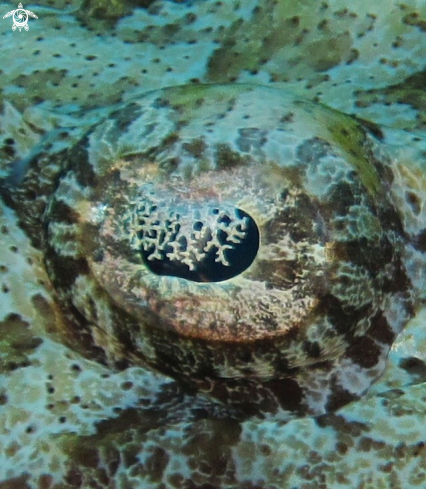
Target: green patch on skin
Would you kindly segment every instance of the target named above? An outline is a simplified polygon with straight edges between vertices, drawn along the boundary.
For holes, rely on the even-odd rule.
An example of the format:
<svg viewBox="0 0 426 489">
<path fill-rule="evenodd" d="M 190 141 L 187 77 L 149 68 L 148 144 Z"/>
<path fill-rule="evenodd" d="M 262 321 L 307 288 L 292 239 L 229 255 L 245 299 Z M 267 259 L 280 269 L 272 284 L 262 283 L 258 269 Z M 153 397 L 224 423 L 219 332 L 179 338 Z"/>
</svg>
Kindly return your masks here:
<svg viewBox="0 0 426 489">
<path fill-rule="evenodd" d="M 80 17 L 88 18 L 92 17 L 93 18 L 103 20 L 116 20 L 130 13 L 131 11 L 130 1 L 112 0 L 108 1 L 102 0 L 84 0 L 80 8 Z"/>
<path fill-rule="evenodd" d="M 297 43 L 303 32 L 304 27 L 299 16 L 291 16 L 292 5 L 286 5 L 285 13 L 278 7 L 281 14 L 270 9 L 259 7 L 255 9 L 251 22 L 242 22 L 242 18 L 235 21 L 226 34 L 221 39 L 221 47 L 214 52 L 208 63 L 208 81 L 213 82 L 231 81 L 239 76 L 242 70 L 255 71 L 279 50 L 285 47 Z"/>
<path fill-rule="evenodd" d="M 130 15 L 135 7 L 139 7 L 148 8 L 155 0 L 84 0 L 79 8 L 77 15 L 77 18 L 89 26 L 95 28 L 100 28 L 99 21 L 106 21 L 107 24 L 113 24 L 123 17 Z"/>
<path fill-rule="evenodd" d="M 312 66 L 314 70 L 321 72 L 325 72 L 338 65 L 343 61 L 348 61 L 355 55 L 351 53 L 351 37 L 349 33 L 345 32 L 338 35 L 335 38 L 319 40 L 312 43 L 310 47 L 310 52 L 312 56 Z"/>
<path fill-rule="evenodd" d="M 276 2 L 277 6 L 273 9 L 262 6 L 257 7 L 250 22 L 244 22 L 240 18 L 231 25 L 226 35 L 221 37 L 220 42 L 221 46 L 213 53 L 209 61 L 207 79 L 211 82 L 218 82 L 235 81 L 244 70 L 255 73 L 280 53 L 286 50 L 290 52 L 305 42 L 304 48 L 309 55 L 308 62 L 312 71 L 325 72 L 342 63 L 353 61 L 356 57 L 356 53 L 352 46 L 352 36 L 347 30 L 335 31 L 330 37 L 330 28 L 324 22 L 317 27 L 310 16 L 300 15 L 300 2 Z M 274 81 L 280 81 L 292 76 L 290 72 L 282 71 L 273 74 Z M 299 59 L 291 59 L 290 63 L 295 65 L 299 63 Z"/>
<path fill-rule="evenodd" d="M 164 90 L 164 98 L 163 103 L 167 103 L 183 113 L 187 112 L 190 114 L 192 110 L 198 110 L 205 105 L 205 100 L 209 100 L 206 106 L 211 107 L 211 101 L 214 100 L 217 104 L 215 114 L 217 115 L 228 108 L 222 106 L 224 102 L 228 105 L 232 100 L 233 93 L 237 96 L 243 92 L 247 92 L 251 91 L 256 87 L 247 85 L 237 85 L 233 87 L 229 85 L 215 84 L 198 84 L 196 85 L 186 85 Z"/>
<path fill-rule="evenodd" d="M 384 194 L 384 189 L 377 171 L 367 158 L 365 145 L 366 141 L 366 134 L 359 124 L 353 118 L 328 108 L 327 120 L 323 123 L 332 139 L 342 150 L 349 163 L 352 165 L 357 172 L 363 184 L 370 195 L 375 200 Z M 321 121 L 323 117 L 321 111 L 314 109 L 316 118 Z"/>
<path fill-rule="evenodd" d="M 240 153 L 232 150 L 229 145 L 224 144 L 220 144 L 216 146 L 216 151 L 217 167 L 220 169 L 229 169 L 237 167 L 247 165 L 247 158 L 242 157 Z"/>
<path fill-rule="evenodd" d="M 198 138 L 183 144 L 183 148 L 186 151 L 190 154 L 197 158 L 202 158 L 204 155 L 206 149 L 206 145 L 205 141 L 201 138 Z"/>
</svg>

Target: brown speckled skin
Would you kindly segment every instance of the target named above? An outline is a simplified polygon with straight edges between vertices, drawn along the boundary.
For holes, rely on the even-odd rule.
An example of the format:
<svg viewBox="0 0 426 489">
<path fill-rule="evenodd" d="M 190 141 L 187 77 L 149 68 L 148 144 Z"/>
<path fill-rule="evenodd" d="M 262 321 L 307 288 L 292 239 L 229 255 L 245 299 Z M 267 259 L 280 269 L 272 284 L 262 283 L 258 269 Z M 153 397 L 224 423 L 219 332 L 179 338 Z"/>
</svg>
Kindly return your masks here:
<svg viewBox="0 0 426 489">
<path fill-rule="evenodd" d="M 417 387 L 382 393 L 337 413 L 287 422 L 290 418 L 330 412 L 361 396 L 384 369 L 387 353 L 397 333 L 422 304 L 424 252 L 423 171 L 417 160 L 422 150 L 422 9 L 410 4 L 345 5 L 341 2 L 320 3 L 307 10 L 295 2 L 184 3 L 153 2 L 146 11 L 115 2 L 102 11 L 102 2 L 84 2 L 72 15 L 60 17 L 57 11 L 39 8 L 44 34 L 34 32 L 34 63 L 24 71 L 12 62 L 2 78 L 2 193 L 38 251 L 30 249 L 8 209 L 3 210 L 3 304 L 0 414 L 6 451 L 0 481 L 15 487 L 236 487 L 364 487 L 420 485 L 424 451 L 415 416 L 425 408 L 410 395 Z M 241 209 L 256 222 L 260 238 L 258 254 L 247 268 L 224 282 L 195 281 L 151 273 L 140 253 L 158 219 L 168 219 L 168 211 L 146 216 L 141 232 L 140 212 L 148 194 L 150 203 L 189 211 L 198 205 L 202 222 L 216 237 L 221 223 L 211 218 L 211 209 Z M 422 381 L 422 360 L 410 358 L 400 363 L 407 383 Z M 171 269 L 183 260 L 193 264 L 200 251 L 195 237 L 192 251 L 177 249 Z M 311 99 L 357 115 L 359 121 L 306 100 Z M 27 38 L 13 38 L 5 55 L 18 52 Z M 215 256 L 225 264 L 228 252 L 216 243 Z M 150 92 L 146 90 L 191 82 L 193 86 Z M 101 50 L 93 31 L 111 37 Z M 247 85 L 203 86 L 198 83 L 251 82 Z M 284 91 L 252 86 L 252 82 L 284 86 Z M 150 240 L 150 253 L 161 255 L 161 243 Z M 53 30 L 67 29 L 68 37 L 51 38 Z M 188 216 L 181 213 L 181 227 L 186 229 Z M 151 367 L 174 377 L 178 382 L 154 372 Z M 411 130 L 411 134 L 392 132 L 400 128 Z M 392 376 L 382 385 L 396 386 Z"/>
</svg>

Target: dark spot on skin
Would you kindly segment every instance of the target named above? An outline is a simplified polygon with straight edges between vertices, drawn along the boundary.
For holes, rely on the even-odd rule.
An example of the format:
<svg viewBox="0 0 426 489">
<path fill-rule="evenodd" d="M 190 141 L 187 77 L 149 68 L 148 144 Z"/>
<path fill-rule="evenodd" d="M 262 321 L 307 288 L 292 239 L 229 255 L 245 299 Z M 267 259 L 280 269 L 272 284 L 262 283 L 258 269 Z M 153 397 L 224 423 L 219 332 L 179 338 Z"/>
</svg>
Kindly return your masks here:
<svg viewBox="0 0 426 489">
<path fill-rule="evenodd" d="M 273 220 L 268 221 L 263 227 L 265 238 L 269 243 L 279 243 L 283 235 L 289 235 L 294 242 L 299 242 L 305 240 L 309 242 L 319 242 L 321 231 L 313 228 L 312 223 L 316 222 L 318 213 L 318 206 L 314 199 L 303 193 L 294 197 L 295 203 L 289 206 L 285 205 L 282 211 L 277 212 Z M 280 194 L 284 200 L 288 198 L 285 191 Z M 303 263 L 299 259 L 298 263 Z M 290 265 L 291 260 L 287 261 Z"/>
<path fill-rule="evenodd" d="M 349 55 L 346 62 L 347 65 L 350 65 L 359 58 L 360 53 L 359 50 L 355 49 L 351 49 L 349 53 Z"/>
<path fill-rule="evenodd" d="M 398 366 L 406 371 L 412 376 L 416 378 L 416 381 L 424 382 L 426 378 L 426 363 L 422 360 L 416 357 L 410 357 L 401 359 Z"/>
<path fill-rule="evenodd" d="M 57 327 L 57 319 L 56 314 L 54 310 L 47 300 L 40 294 L 36 294 L 31 298 L 31 302 L 36 311 L 39 316 L 43 318 L 45 331 L 49 332 L 56 331 Z"/>
<path fill-rule="evenodd" d="M 170 101 L 166 98 L 161 97 L 157 97 L 152 104 L 153 108 L 165 108 L 170 107 Z"/>
<path fill-rule="evenodd" d="M 15 148 L 13 146 L 9 145 L 6 145 L 2 147 L 2 151 L 6 157 L 12 158 L 15 156 L 16 152 Z"/>
<path fill-rule="evenodd" d="M 52 220 L 56 222 L 60 222 L 71 225 L 77 222 L 79 218 L 79 214 L 73 209 L 67 205 L 64 201 L 55 199 L 53 204 L 50 209 L 49 214 L 49 221 Z"/>
<path fill-rule="evenodd" d="M 202 158 L 206 149 L 206 145 L 203 139 L 202 138 L 198 138 L 182 144 L 183 149 L 196 158 Z"/>
<path fill-rule="evenodd" d="M 69 166 L 72 170 L 76 176 L 78 183 L 83 187 L 95 187 L 95 182 L 96 176 L 92 167 L 89 161 L 88 149 L 89 141 L 88 135 L 83 140 L 70 151 L 69 160 Z"/>
<path fill-rule="evenodd" d="M 265 383 L 265 386 L 271 390 L 277 398 L 279 403 L 282 408 L 293 412 L 299 412 L 302 408 L 303 390 L 295 379 L 289 377 L 287 378 L 270 381 Z"/>
<path fill-rule="evenodd" d="M 68 471 L 64 478 L 65 482 L 74 488 L 79 489 L 83 487 L 83 475 L 80 470 L 80 469 L 76 467 L 71 467 Z M 98 485 L 96 485 L 96 487 L 101 487 Z"/>
<path fill-rule="evenodd" d="M 421 209 L 421 201 L 418 195 L 413 192 L 407 190 L 405 194 L 405 197 L 407 202 L 410 206 L 413 212 L 417 215 L 420 213 Z"/>
<path fill-rule="evenodd" d="M 319 358 L 321 353 L 320 348 L 317 342 L 315 342 L 305 341 L 303 344 L 303 348 L 306 353 L 312 358 Z"/>
<path fill-rule="evenodd" d="M 79 463 L 83 467 L 90 467 L 96 469 L 100 463 L 98 450 L 89 444 L 83 446 L 80 444 L 78 452 L 74 452 L 75 461 Z"/>
<path fill-rule="evenodd" d="M 3 405 L 7 404 L 8 400 L 6 393 L 2 392 L 0 394 L 0 406 Z"/>
<path fill-rule="evenodd" d="M 277 397 L 283 393 L 279 391 L 279 386 L 272 383 L 265 384 L 253 380 L 240 378 L 238 379 L 224 379 L 218 380 L 204 379 L 200 386 L 200 390 L 208 393 L 214 398 L 236 409 L 235 414 L 242 419 L 245 419 L 255 415 L 260 411 L 271 412 L 276 412 L 278 408 Z M 289 400 L 291 401 L 292 392 L 288 392 Z"/>
<path fill-rule="evenodd" d="M 248 363 L 253 361 L 253 356 L 251 351 L 246 350 L 242 350 L 237 352 L 238 360 L 242 361 L 244 363 Z"/>
<path fill-rule="evenodd" d="M 134 102 L 128 104 L 125 108 L 112 112 L 109 117 L 110 120 L 114 120 L 115 126 L 120 133 L 126 132 L 127 128 L 139 117 L 141 116 L 142 112 L 140 105 Z"/>
<path fill-rule="evenodd" d="M 151 480 L 157 482 L 162 481 L 163 475 L 169 461 L 169 456 L 166 450 L 161 447 L 154 447 L 154 448 L 147 458 L 145 462 L 145 466 L 148 471 Z"/>
<path fill-rule="evenodd" d="M 84 258 L 74 259 L 67 256 L 59 256 L 52 247 L 47 247 L 45 254 L 46 262 L 50 277 L 55 284 L 63 290 L 69 290 L 79 275 L 87 275 L 89 272 L 89 267 L 86 259 Z"/>
<path fill-rule="evenodd" d="M 31 489 L 35 486 L 28 484 L 28 480 L 30 476 L 26 474 L 16 478 L 10 479 L 4 482 L 0 482 L 0 489 Z"/>
<path fill-rule="evenodd" d="M 104 250 L 100 249 L 95 249 L 92 254 L 92 258 L 94 262 L 99 263 L 103 261 L 104 257 Z"/>
<path fill-rule="evenodd" d="M 384 139 L 384 135 L 382 129 L 378 125 L 373 122 L 354 115 L 352 117 L 357 121 L 371 134 L 376 138 L 381 141 L 385 140 Z"/>
<path fill-rule="evenodd" d="M 386 318 L 383 314 L 380 310 L 371 320 L 371 326 L 368 331 L 369 336 L 381 343 L 387 344 L 391 345 L 395 338 L 395 334 L 392 330 Z"/>
<path fill-rule="evenodd" d="M 426 229 L 424 229 L 418 233 L 413 239 L 413 243 L 416 249 L 422 252 L 426 252 Z"/>
<path fill-rule="evenodd" d="M 321 31 L 328 29 L 329 25 L 329 20 L 327 19 L 322 19 L 317 25 L 317 29 Z"/>
<path fill-rule="evenodd" d="M 233 111 L 234 110 L 236 101 L 235 98 L 232 98 L 228 100 L 226 110 L 229 113 Z"/>
<path fill-rule="evenodd" d="M 28 323 L 22 319 L 20 315 L 16 314 L 9 314 L 4 320 L 0 322 L 0 330 L 2 333 L 2 353 L 0 356 L 0 372 L 11 371 L 31 365 L 28 356 L 42 344 L 43 340 L 35 335 Z"/>
<path fill-rule="evenodd" d="M 349 448 L 347 444 L 342 442 L 338 442 L 336 445 L 336 447 L 337 451 L 340 456 L 345 456 L 348 451 Z"/>
<path fill-rule="evenodd" d="M 402 21 L 404 24 L 417 27 L 422 31 L 426 32 L 426 20 L 420 18 L 418 12 L 413 12 L 408 14 L 403 17 Z"/>
<path fill-rule="evenodd" d="M 176 157 L 171 157 L 173 158 L 167 158 L 160 162 L 159 166 L 162 171 L 167 174 L 172 172 L 179 166 L 181 161 L 180 158 Z"/>
<path fill-rule="evenodd" d="M 291 24 L 293 27 L 297 27 L 300 23 L 300 18 L 299 16 L 295 16 L 291 18 L 290 19 Z"/>
<path fill-rule="evenodd" d="M 121 387 L 121 389 L 125 390 L 129 390 L 133 387 L 133 383 L 131 381 L 127 381 L 123 383 L 122 383 L 120 387 Z"/>
<path fill-rule="evenodd" d="M 196 14 L 195 14 L 191 12 L 191 13 L 186 14 L 185 17 L 186 22 L 188 25 L 194 23 L 197 19 L 197 18 Z"/>
<path fill-rule="evenodd" d="M 351 344 L 346 351 L 346 355 L 355 363 L 360 366 L 364 368 L 369 368 L 373 367 L 378 363 L 380 356 L 381 351 L 378 345 L 374 341 L 373 339 L 368 336 L 363 336 L 359 337 L 355 337 L 351 340 Z"/>
<path fill-rule="evenodd" d="M 166 37 L 169 39 L 176 35 L 182 28 L 181 24 L 175 23 L 171 23 L 164 25 L 163 30 L 165 38 Z M 141 33 L 141 34 L 138 39 L 141 42 L 146 42 L 150 37 L 151 36 L 146 33 Z"/>
<path fill-rule="evenodd" d="M 356 265 L 369 270 L 373 275 L 384 268 L 386 264 L 390 263 L 394 260 L 393 251 L 393 247 L 386 236 L 379 241 L 371 241 L 365 238 L 344 242 L 335 242 L 333 245 L 333 254 L 337 260 L 342 260 L 349 261 Z"/>
<path fill-rule="evenodd" d="M 358 397 L 340 386 L 336 384 L 332 386 L 332 393 L 329 398 L 325 407 L 327 411 L 335 411 L 349 403 L 354 401 L 358 399 Z"/>
<path fill-rule="evenodd" d="M 358 445 L 358 449 L 362 451 L 367 452 L 377 450 L 379 450 L 383 448 L 384 444 L 383 442 L 379 442 L 375 440 L 368 436 L 364 436 L 359 439 Z"/>
<path fill-rule="evenodd" d="M 294 373 L 295 369 L 289 369 L 289 364 L 287 358 L 284 358 L 286 357 L 282 355 L 280 356 L 275 357 L 277 358 L 273 358 L 272 365 L 274 369 L 274 371 L 281 375 L 282 376 L 286 375 L 290 373 Z"/>
<path fill-rule="evenodd" d="M 161 144 L 163 147 L 167 147 L 172 146 L 177 142 L 179 141 L 179 134 L 176 132 L 171 132 L 163 139 Z"/>
<path fill-rule="evenodd" d="M 229 145 L 225 144 L 216 144 L 216 162 L 218 169 L 230 169 L 248 164 L 247 157 L 242 157 L 241 154 L 232 150 Z"/>
<path fill-rule="evenodd" d="M 314 311 L 321 316 L 328 316 L 330 321 L 333 325 L 334 329 L 340 334 L 345 335 L 351 335 L 359 321 L 370 315 L 371 304 L 368 304 L 358 309 L 352 306 L 347 305 L 343 306 L 340 300 L 336 297 L 330 294 L 326 294 L 318 298 L 319 302 Z"/>
<path fill-rule="evenodd" d="M 423 442 L 418 442 L 414 447 L 413 452 L 412 452 L 414 456 L 416 456 L 423 455 L 425 446 L 425 443 Z"/>
</svg>

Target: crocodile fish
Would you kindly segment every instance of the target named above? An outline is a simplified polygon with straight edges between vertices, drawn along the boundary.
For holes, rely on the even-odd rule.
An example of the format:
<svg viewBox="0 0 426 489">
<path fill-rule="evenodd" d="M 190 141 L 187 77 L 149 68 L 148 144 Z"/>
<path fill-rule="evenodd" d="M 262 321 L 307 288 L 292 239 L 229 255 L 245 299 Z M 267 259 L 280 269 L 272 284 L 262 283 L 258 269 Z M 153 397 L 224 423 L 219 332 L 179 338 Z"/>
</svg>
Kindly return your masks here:
<svg viewBox="0 0 426 489">
<path fill-rule="evenodd" d="M 425 90 L 426 4 L 410 0 L 404 4 L 380 0 L 373 5 L 339 0 L 317 3 L 278 0 L 113 2 L 89 0 L 72 5 L 56 0 L 29 6 L 36 15 L 25 32 L 15 32 L 3 18 L 0 135 L 1 255 L 0 378 L 0 488 L 236 488 L 423 487 L 425 480 L 424 416 L 426 259 Z"/>
</svg>

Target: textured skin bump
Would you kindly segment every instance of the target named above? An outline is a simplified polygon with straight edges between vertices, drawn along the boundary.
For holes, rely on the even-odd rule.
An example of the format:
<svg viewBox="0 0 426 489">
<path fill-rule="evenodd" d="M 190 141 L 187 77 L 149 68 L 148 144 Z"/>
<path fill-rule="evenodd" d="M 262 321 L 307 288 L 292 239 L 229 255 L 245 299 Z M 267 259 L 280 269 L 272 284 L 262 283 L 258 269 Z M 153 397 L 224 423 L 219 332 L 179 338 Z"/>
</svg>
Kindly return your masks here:
<svg viewBox="0 0 426 489">
<path fill-rule="evenodd" d="M 82 350 L 93 349 L 93 355 L 111 366 L 150 365 L 200 388 L 244 415 L 248 405 L 250 414 L 282 411 L 281 416 L 316 415 L 336 409 L 360 396 L 381 373 L 390 345 L 412 313 L 409 280 L 404 278 L 404 234 L 400 217 L 387 196 L 393 181 L 391 162 L 373 138 L 353 120 L 333 110 L 296 97 L 280 90 L 249 85 L 190 85 L 151 92 L 119 108 L 94 127 L 64 157 L 63 167 L 40 223 L 42 242 L 47 271 L 69 322 L 65 334 L 70 346 L 80 341 Z M 210 268 L 217 274 L 225 273 L 245 250 L 237 247 L 247 238 L 251 221 L 257 242 L 244 268 L 224 277 L 210 277 Z M 347 378 L 350 371 L 356 373 L 352 382 Z M 18 190 L 16 206 L 22 197 Z"/>
<path fill-rule="evenodd" d="M 65 1 L 49 1 L 32 9 L 39 17 L 24 36 L 15 36 L 3 20 L 2 41 L 0 147 L 1 206 L 0 309 L 0 486 L 31 488 L 122 487 L 143 488 L 422 487 L 424 480 L 424 353 L 425 244 L 424 99 L 425 9 L 422 2 L 348 2 L 340 0 L 316 3 L 246 0 L 238 2 L 137 2 L 90 0 L 68 6 Z M 255 324 L 233 321 L 256 304 L 264 304 L 269 294 L 287 298 L 292 315 L 277 326 L 272 319 L 285 313 L 280 307 L 265 307 Z M 245 86 L 195 87 L 200 83 L 276 85 L 281 91 Z M 361 396 L 382 371 L 391 345 L 385 373 L 361 400 L 340 407 Z M 222 289 L 221 304 L 233 304 L 232 315 L 213 304 Z M 249 303 L 238 290 L 249 293 L 263 276 Z M 224 321 L 222 330 L 210 318 L 217 315 Z M 152 91 L 187 83 L 193 87 Z M 413 313 L 415 319 L 394 339 Z M 324 108 L 319 102 L 357 118 Z"/>
</svg>

